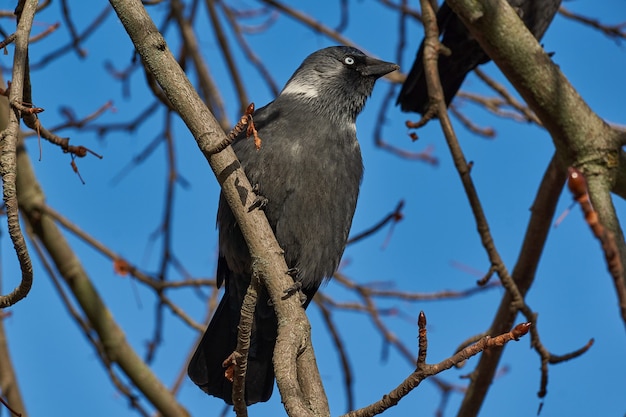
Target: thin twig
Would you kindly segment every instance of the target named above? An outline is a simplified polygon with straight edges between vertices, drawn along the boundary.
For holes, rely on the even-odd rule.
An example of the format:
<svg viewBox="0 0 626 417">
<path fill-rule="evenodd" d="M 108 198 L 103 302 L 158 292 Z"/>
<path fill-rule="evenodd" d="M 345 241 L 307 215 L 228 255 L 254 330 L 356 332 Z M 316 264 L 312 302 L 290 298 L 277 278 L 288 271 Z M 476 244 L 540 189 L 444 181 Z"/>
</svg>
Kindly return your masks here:
<svg viewBox="0 0 626 417">
<path fill-rule="evenodd" d="M 574 13 L 561 6 L 558 13 L 567 18 L 578 22 L 598 30 L 605 34 L 607 36 L 617 41 L 621 39 L 626 39 L 626 23 L 624 22 L 614 25 L 603 24 L 598 20 Z"/>
<path fill-rule="evenodd" d="M 511 341 L 516 341 L 527 333 L 531 323 L 523 323 L 516 326 L 511 331 L 492 337 L 487 336 L 458 352 L 452 356 L 434 365 L 426 364 L 427 337 L 426 318 L 422 311 L 418 319 L 419 333 L 418 341 L 419 351 L 416 370 L 399 385 L 380 400 L 370 405 L 346 414 L 341 417 L 371 417 L 380 414 L 399 403 L 399 401 L 425 380 L 464 361 L 481 352 L 496 347 L 500 347 Z"/>
</svg>

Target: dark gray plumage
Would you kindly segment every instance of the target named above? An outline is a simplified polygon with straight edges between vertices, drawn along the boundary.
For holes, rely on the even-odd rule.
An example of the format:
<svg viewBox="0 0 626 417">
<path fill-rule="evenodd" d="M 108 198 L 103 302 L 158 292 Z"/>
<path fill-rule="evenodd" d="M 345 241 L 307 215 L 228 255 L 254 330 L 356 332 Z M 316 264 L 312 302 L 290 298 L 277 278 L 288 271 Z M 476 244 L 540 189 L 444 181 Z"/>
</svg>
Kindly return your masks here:
<svg viewBox="0 0 626 417">
<path fill-rule="evenodd" d="M 490 59 L 450 7 L 444 1 L 437 14 L 437 22 L 442 38 L 441 42 L 451 50 L 451 56 L 439 55 L 438 60 L 438 68 L 446 105 L 449 105 L 462 84 L 467 74 L 481 64 L 487 63 Z M 424 42 L 422 41 L 415 60 L 398 96 L 397 102 L 401 107 L 401 111 L 424 114 L 428 108 L 429 100 L 423 65 L 423 54 Z M 525 24 L 537 39 L 541 39 L 559 8 L 561 0 L 509 0 L 509 4 L 517 10 Z"/>
<path fill-rule="evenodd" d="M 305 308 L 323 281 L 335 272 L 345 247 L 357 200 L 363 169 L 355 122 L 378 78 L 397 69 L 397 65 L 372 58 L 352 47 L 329 47 L 308 56 L 290 79 L 278 97 L 253 115 L 254 122 L 262 141 L 262 147 L 257 151 L 252 140 L 239 137 L 233 147 L 251 183 L 258 185 L 258 194 L 268 199 L 264 210 L 279 243 L 284 250 L 287 265 L 297 271 L 295 279 L 302 284 L 302 290 L 306 297 Z M 228 204 L 220 197 L 218 215 L 220 256 L 218 261 L 217 278 L 218 286 L 225 282 L 225 294 L 188 367 L 189 377 L 206 392 L 232 404 L 232 383 L 225 378 L 222 363 L 236 348 L 237 329 L 242 301 L 250 281 L 250 258 L 248 249 Z M 250 404 L 268 400 L 272 393 L 274 377 L 272 359 L 277 330 L 276 317 L 263 288 L 256 307 L 246 378 L 246 402 Z"/>
</svg>

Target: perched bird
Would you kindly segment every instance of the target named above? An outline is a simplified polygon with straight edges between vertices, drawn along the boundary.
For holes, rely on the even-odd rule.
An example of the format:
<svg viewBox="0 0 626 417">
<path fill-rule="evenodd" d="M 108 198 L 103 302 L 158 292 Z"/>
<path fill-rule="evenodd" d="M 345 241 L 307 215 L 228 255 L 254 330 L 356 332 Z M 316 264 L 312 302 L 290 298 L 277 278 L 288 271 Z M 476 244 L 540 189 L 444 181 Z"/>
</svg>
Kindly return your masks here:
<svg viewBox="0 0 626 417">
<path fill-rule="evenodd" d="M 438 70 L 443 89 L 446 106 L 450 103 L 462 84 L 467 74 L 481 64 L 487 63 L 490 59 L 450 7 L 445 1 L 437 12 L 437 21 L 443 44 L 451 50 L 450 56 L 438 55 Z M 398 96 L 397 102 L 403 112 L 415 112 L 423 115 L 428 110 L 429 100 L 423 65 L 423 56 L 424 42 L 422 41 L 415 60 Z M 561 0 L 508 0 L 509 4 L 516 9 L 525 24 L 538 40 L 541 39 L 559 8 Z"/>
<path fill-rule="evenodd" d="M 306 297 L 305 308 L 321 284 L 335 272 L 345 247 L 357 200 L 363 169 L 355 122 L 378 78 L 397 69 L 397 65 L 369 57 L 353 47 L 338 46 L 322 49 L 308 56 L 292 76 L 276 99 L 253 114 L 253 121 L 263 144 L 259 150 L 243 134 L 232 145 L 249 180 L 267 200 L 264 210 L 284 254 L 287 265 Z M 227 202 L 221 196 L 218 210 L 219 252 L 217 271 L 218 286 L 225 283 L 225 293 L 188 367 L 189 377 L 205 392 L 232 404 L 232 384 L 224 375 L 223 361 L 235 350 L 242 301 L 251 279 L 251 261 L 248 248 Z M 245 396 L 247 404 L 269 400 L 273 389 L 274 377 L 272 358 L 277 332 L 277 320 L 264 287 L 259 294 L 252 330 L 246 378 Z"/>
</svg>

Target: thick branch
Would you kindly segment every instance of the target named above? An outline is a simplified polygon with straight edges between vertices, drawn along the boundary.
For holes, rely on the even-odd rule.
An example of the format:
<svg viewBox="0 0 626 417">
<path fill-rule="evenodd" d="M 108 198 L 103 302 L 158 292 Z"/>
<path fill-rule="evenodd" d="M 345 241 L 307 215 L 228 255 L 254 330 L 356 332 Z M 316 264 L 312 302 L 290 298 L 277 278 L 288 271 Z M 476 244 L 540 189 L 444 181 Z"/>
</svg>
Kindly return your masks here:
<svg viewBox="0 0 626 417">
<path fill-rule="evenodd" d="M 599 177 L 600 188 L 590 189 L 590 195 L 595 205 L 608 207 L 608 210 L 599 210 L 601 222 L 616 236 L 622 264 L 626 263 L 626 248 L 622 231 L 606 191 L 616 185 L 621 191 L 622 182 L 618 173 L 624 169 L 620 155 L 625 133 L 610 126 L 591 110 L 530 32 L 525 27 L 514 10 L 503 0 L 452 0 L 448 3 L 459 15 L 470 31 L 537 115 L 551 135 L 557 151 L 557 157 L 567 166 L 574 166 L 581 170 L 587 178 Z"/>
<path fill-rule="evenodd" d="M 228 148 L 221 152 L 212 154 L 208 151 L 226 140 L 224 132 L 195 91 L 169 50 L 166 43 L 139 0 L 124 1 L 120 0 L 109 0 L 134 44 L 145 65 L 151 72 L 189 129 L 209 163 L 222 188 L 223 195 L 230 206 L 249 248 L 252 258 L 260 260 L 256 263 L 257 270 L 271 298 L 278 320 L 278 335 L 274 358 L 276 375 L 279 389 L 287 410 L 299 410 L 298 415 L 314 414 L 316 410 L 325 410 L 324 414 L 329 415 L 327 401 L 324 395 L 313 398 L 302 398 L 309 391 L 302 389 L 285 394 L 286 381 L 293 381 L 299 375 L 288 372 L 276 363 L 283 364 L 290 359 L 294 360 L 302 350 L 310 346 L 310 326 L 297 296 L 283 299 L 284 291 L 292 285 L 292 280 L 286 273 L 287 269 L 282 250 L 278 244 L 263 212 L 259 210 L 248 211 L 248 207 L 254 202 L 255 197 L 251 187 L 232 149 Z M 316 369 L 312 372 L 310 367 L 308 378 L 314 378 L 321 387 L 321 380 Z"/>
<path fill-rule="evenodd" d="M 516 12 L 503 0 L 452 0 L 447 2 L 461 18 L 470 31 L 539 118 L 551 135 L 558 152 L 558 156 L 566 165 L 587 166 L 601 165 L 611 169 L 611 175 L 615 175 L 617 165 L 615 161 L 620 147 L 621 133 L 617 130 L 612 128 L 590 109 L 550 57 L 524 25 Z"/>
<path fill-rule="evenodd" d="M 563 166 L 574 165 L 586 174 L 602 176 L 605 189 L 614 183 L 617 175 L 621 137 L 621 133 L 607 124 L 589 108 L 533 36 L 526 28 L 515 11 L 504 0 L 449 0 L 448 2 L 483 48 L 495 62 L 537 115 L 551 135 L 557 152 L 556 158 L 560 163 L 559 171 L 563 173 Z M 476 415 L 483 401 L 501 353 L 481 357 L 460 411 L 459 416 Z M 513 320 L 507 295 L 501 304 L 490 331 L 495 333 Z M 531 275 L 526 275 L 514 272 L 520 292 L 524 294 L 531 283 L 536 265 L 524 266 L 523 259 L 525 251 L 536 252 L 531 249 L 525 248 L 515 269 L 532 267 Z M 626 251 L 620 229 L 613 214 L 606 216 L 611 231 L 621 238 L 618 243 L 621 256 L 625 258 Z M 554 197 L 546 197 L 541 204 L 547 209 L 553 205 Z M 544 225 L 543 239 L 531 243 L 535 245 L 545 240 L 548 225 Z M 554 188 L 562 186 L 563 179 L 552 181 Z M 531 232 L 532 224 L 538 220 L 531 219 L 526 239 Z M 604 201 L 599 204 L 610 207 L 610 201 Z"/>
</svg>

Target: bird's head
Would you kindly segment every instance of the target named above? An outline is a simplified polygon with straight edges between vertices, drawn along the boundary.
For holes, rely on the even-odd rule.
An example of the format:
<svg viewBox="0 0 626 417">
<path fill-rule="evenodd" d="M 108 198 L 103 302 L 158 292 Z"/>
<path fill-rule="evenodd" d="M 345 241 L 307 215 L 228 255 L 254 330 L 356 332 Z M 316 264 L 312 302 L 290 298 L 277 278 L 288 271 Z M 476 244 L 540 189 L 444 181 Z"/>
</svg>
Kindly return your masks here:
<svg viewBox="0 0 626 417">
<path fill-rule="evenodd" d="M 355 121 L 358 114 L 362 109 L 366 100 L 372 92 L 375 82 L 379 77 L 398 69 L 398 65 L 373 58 L 366 55 L 356 48 L 344 46 L 336 46 L 322 49 L 315 52 L 307 57 L 286 84 L 279 97 L 288 100 L 296 99 L 305 102 L 315 110 L 333 117 L 347 118 L 351 122 Z"/>
</svg>

